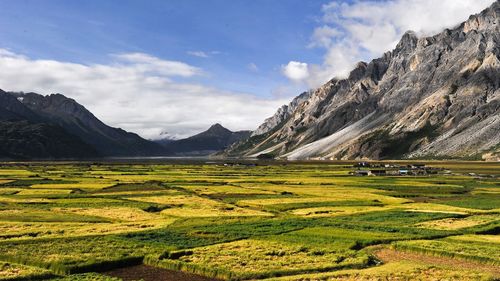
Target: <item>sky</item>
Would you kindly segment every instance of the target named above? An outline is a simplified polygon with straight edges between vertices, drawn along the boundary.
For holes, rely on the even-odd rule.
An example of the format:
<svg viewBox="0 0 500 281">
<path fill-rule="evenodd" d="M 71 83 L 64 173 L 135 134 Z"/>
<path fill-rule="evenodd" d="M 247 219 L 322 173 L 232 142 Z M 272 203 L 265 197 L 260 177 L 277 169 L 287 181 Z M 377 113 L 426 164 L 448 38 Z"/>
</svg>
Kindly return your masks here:
<svg viewBox="0 0 500 281">
<path fill-rule="evenodd" d="M 334 77 L 343 78 L 358 61 L 368 61 L 392 49 L 405 31 L 412 30 L 421 36 L 431 35 L 455 26 L 491 4 L 493 0 L 389 0 L 377 1 L 343 0 L 334 1 L 312 0 L 167 0 L 86 0 L 2 0 L 0 4 L 0 88 L 7 91 L 36 92 L 42 94 L 61 93 L 76 100 L 109 125 L 138 133 L 143 137 L 153 139 L 163 137 L 182 138 L 207 129 L 211 124 L 220 123 L 231 130 L 254 129 L 281 106 L 303 91 L 316 88 Z"/>
</svg>

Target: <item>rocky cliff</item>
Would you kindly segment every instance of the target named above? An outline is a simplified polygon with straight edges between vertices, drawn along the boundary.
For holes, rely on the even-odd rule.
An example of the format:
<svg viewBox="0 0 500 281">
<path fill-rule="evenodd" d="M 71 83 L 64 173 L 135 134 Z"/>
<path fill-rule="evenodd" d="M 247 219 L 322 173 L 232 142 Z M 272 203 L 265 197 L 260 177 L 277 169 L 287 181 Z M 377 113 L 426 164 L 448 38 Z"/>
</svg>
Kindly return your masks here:
<svg viewBox="0 0 500 281">
<path fill-rule="evenodd" d="M 328 159 L 357 159 L 361 158 L 382 159 L 409 158 L 466 158 L 497 157 L 500 146 L 500 2 L 496 1 L 492 6 L 452 29 L 447 29 L 437 35 L 419 38 L 411 31 L 404 34 L 395 49 L 368 63 L 359 62 L 346 79 L 333 79 L 321 87 L 298 97 L 293 104 L 280 108 L 274 116 L 266 120 L 250 137 L 227 150 L 227 155 L 254 156 L 265 153 L 289 159 L 323 158 Z"/>
</svg>

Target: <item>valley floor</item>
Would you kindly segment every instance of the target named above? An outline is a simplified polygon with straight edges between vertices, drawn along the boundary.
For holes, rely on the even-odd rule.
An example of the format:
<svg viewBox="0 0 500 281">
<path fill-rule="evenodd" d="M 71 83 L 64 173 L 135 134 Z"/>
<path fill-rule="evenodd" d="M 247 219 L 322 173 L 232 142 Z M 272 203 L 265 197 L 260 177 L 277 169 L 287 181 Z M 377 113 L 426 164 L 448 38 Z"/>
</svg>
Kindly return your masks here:
<svg viewBox="0 0 500 281">
<path fill-rule="evenodd" d="M 160 163 L 135 161 L 130 163 L 114 162 L 99 163 L 81 162 L 5 162 L 0 164 L 0 280 L 200 280 L 245 280 L 254 279 L 277 280 L 494 280 L 500 277 L 500 163 L 476 162 L 444 162 L 432 161 L 425 163 L 433 174 L 360 176 L 362 170 L 373 171 L 373 167 L 354 168 L 352 162 L 300 162 L 216 163 Z M 404 167 L 412 163 L 398 162 L 377 163 L 377 170 L 386 165 Z"/>
</svg>

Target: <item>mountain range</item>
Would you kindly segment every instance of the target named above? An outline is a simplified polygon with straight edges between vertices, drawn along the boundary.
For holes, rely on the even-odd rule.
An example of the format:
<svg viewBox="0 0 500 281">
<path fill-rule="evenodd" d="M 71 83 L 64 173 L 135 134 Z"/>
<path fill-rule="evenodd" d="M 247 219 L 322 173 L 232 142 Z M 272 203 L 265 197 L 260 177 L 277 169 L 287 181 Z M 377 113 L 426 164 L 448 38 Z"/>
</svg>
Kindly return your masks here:
<svg viewBox="0 0 500 281">
<path fill-rule="evenodd" d="M 345 79 L 334 78 L 318 88 L 304 92 L 279 109 L 253 132 L 247 131 L 232 132 L 216 123 L 206 131 L 182 140 L 165 139 L 154 141 L 144 139 L 136 134 L 106 125 L 76 101 L 61 94 L 42 95 L 34 93 L 0 91 L 0 158 L 85 158 L 119 156 L 193 156 L 215 154 L 231 157 L 257 157 L 290 159 L 360 159 L 443 158 L 500 160 L 500 1 L 496 1 L 488 8 L 457 26 L 432 36 L 420 37 L 412 31 L 406 32 L 394 49 L 369 62 L 359 62 Z"/>
<path fill-rule="evenodd" d="M 346 79 L 332 79 L 319 88 L 301 94 L 289 104 L 282 107 L 254 131 L 250 138 L 236 144 L 226 151 L 224 155 L 252 157 L 264 154 L 287 159 L 382 159 L 419 158 L 499 159 L 500 147 L 500 2 L 497 1 L 488 8 L 457 26 L 430 37 L 418 37 L 413 31 L 406 32 L 394 49 L 369 62 L 359 62 Z"/>
<path fill-rule="evenodd" d="M 8 92 L 0 90 L 0 157 L 18 159 L 85 158 L 108 157 L 165 156 L 192 155 L 206 155 L 226 148 L 231 144 L 249 135 L 250 132 L 232 132 L 218 124 L 214 125 L 207 131 L 186 139 L 172 141 L 167 144 L 163 141 L 157 142 L 143 139 L 139 135 L 106 125 L 85 108 L 74 100 L 60 94 L 42 95 L 34 93 Z"/>
</svg>

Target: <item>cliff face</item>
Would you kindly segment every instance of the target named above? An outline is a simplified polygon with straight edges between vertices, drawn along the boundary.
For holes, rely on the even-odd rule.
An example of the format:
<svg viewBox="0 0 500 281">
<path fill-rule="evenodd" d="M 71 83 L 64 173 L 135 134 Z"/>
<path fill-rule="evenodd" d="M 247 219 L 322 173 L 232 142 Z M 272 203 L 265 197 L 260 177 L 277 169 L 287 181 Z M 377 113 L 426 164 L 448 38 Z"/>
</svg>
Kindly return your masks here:
<svg viewBox="0 0 500 281">
<path fill-rule="evenodd" d="M 360 62 L 346 79 L 333 79 L 321 87 L 297 97 L 291 105 L 281 107 L 274 116 L 268 119 L 245 141 L 233 146 L 227 151 L 228 155 L 255 156 L 263 152 L 291 159 L 320 158 L 345 159 L 364 158 L 382 159 L 387 158 L 443 157 L 462 158 L 498 153 L 500 141 L 500 2 L 496 1 L 492 6 L 453 29 L 448 29 L 434 36 L 419 38 L 412 32 L 406 32 L 395 49 L 368 63 Z"/>
</svg>

